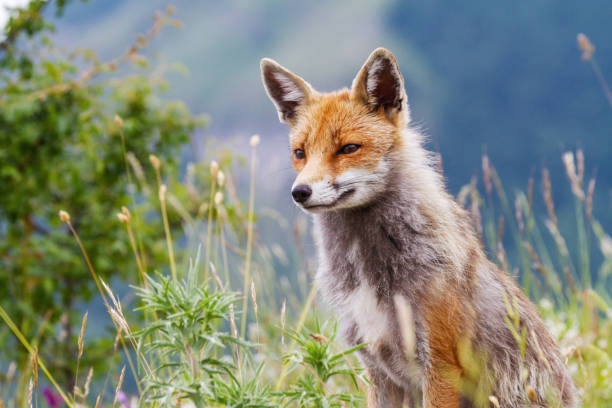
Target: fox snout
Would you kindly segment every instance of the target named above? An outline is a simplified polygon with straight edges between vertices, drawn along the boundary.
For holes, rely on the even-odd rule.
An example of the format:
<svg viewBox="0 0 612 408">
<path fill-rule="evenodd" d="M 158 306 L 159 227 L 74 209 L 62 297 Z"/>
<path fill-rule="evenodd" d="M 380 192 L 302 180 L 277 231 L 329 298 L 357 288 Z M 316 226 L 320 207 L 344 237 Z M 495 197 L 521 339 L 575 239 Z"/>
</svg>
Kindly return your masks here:
<svg viewBox="0 0 612 408">
<path fill-rule="evenodd" d="M 315 213 L 338 208 L 344 208 L 351 206 L 349 198 L 355 191 L 354 187 L 347 186 L 339 179 L 340 183 L 333 182 L 329 176 L 314 182 L 304 182 L 298 177 L 291 190 L 291 194 L 294 201 L 297 205 L 307 212 Z"/>
<path fill-rule="evenodd" d="M 327 175 L 315 181 L 305 181 L 299 174 L 291 190 L 291 194 L 294 201 L 300 208 L 309 213 L 318 213 L 333 210 L 360 207 L 368 204 L 383 192 L 385 187 L 386 165 L 382 162 L 376 169 L 364 169 L 356 168 L 348 170 L 336 176 Z"/>
<path fill-rule="evenodd" d="M 304 203 L 309 199 L 312 194 L 312 189 L 307 185 L 301 184 L 294 187 L 293 188 L 291 192 L 293 198 L 296 203 Z"/>
</svg>

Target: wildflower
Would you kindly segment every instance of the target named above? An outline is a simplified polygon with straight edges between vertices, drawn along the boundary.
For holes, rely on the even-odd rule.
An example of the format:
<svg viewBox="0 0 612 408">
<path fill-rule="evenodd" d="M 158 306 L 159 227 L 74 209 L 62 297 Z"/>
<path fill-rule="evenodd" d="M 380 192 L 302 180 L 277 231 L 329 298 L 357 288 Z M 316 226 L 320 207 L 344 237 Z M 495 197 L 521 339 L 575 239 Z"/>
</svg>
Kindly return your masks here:
<svg viewBox="0 0 612 408">
<path fill-rule="evenodd" d="M 44 387 L 42 393 L 45 400 L 48 406 L 52 408 L 57 408 L 61 407 L 62 403 L 62 400 L 59 394 L 55 393 L 52 389 L 48 387 Z"/>
<path fill-rule="evenodd" d="M 127 396 L 123 391 L 119 391 L 117 400 L 120 404 L 120 408 L 131 408 L 131 403 Z"/>
</svg>

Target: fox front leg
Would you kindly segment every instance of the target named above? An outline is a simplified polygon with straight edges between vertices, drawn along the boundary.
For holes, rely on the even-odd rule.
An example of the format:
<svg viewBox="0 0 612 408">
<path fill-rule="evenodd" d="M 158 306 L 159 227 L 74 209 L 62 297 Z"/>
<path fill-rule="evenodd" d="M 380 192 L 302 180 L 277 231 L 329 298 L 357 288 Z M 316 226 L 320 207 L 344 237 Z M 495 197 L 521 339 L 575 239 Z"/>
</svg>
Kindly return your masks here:
<svg viewBox="0 0 612 408">
<path fill-rule="evenodd" d="M 434 366 L 427 371 L 424 379 L 423 388 L 423 408 L 459 408 L 463 405 L 460 404 L 460 396 L 457 387 L 450 382 L 448 376 L 448 371 L 434 364 Z"/>
<path fill-rule="evenodd" d="M 371 384 L 368 388 L 368 408 L 402 408 L 404 403 L 405 392 L 403 388 L 394 383 L 386 374 L 378 370 L 369 369 Z"/>
</svg>

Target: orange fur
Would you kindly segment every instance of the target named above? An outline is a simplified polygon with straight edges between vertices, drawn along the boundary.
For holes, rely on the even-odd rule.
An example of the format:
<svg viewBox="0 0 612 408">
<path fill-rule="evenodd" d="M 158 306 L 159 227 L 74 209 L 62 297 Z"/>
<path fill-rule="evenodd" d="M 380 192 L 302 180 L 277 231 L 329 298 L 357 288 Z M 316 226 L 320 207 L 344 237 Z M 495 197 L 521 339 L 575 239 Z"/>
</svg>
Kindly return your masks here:
<svg viewBox="0 0 612 408">
<path fill-rule="evenodd" d="M 295 169 L 300 175 L 300 179 L 305 182 L 315 182 L 327 176 L 333 179 L 351 168 L 373 169 L 377 166 L 382 157 L 399 138 L 399 133 L 394 125 L 387 120 L 382 112 L 370 113 L 364 105 L 352 99 L 348 90 L 343 90 L 338 92 L 324 95 L 318 94 L 313 97 L 311 103 L 303 108 L 297 121 L 291 128 L 290 139 L 292 153 L 296 149 L 305 150 L 306 158 L 298 161 L 292 154 L 292 162 Z M 363 146 L 356 153 L 349 155 L 336 155 L 337 150 L 347 144 L 357 144 Z"/>
</svg>

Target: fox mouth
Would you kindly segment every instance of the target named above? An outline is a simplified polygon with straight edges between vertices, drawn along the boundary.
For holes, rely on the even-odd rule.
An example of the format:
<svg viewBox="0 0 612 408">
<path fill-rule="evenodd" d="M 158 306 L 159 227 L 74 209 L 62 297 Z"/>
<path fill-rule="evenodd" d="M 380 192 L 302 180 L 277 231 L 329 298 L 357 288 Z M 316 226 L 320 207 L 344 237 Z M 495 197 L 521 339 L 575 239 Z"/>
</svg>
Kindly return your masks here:
<svg viewBox="0 0 612 408">
<path fill-rule="evenodd" d="M 302 207 L 306 210 L 315 210 L 330 209 L 336 206 L 348 198 L 355 193 L 355 189 L 350 189 L 341 193 L 340 195 L 334 202 L 327 204 L 310 205 L 310 206 L 306 205 L 302 205 Z"/>
</svg>

